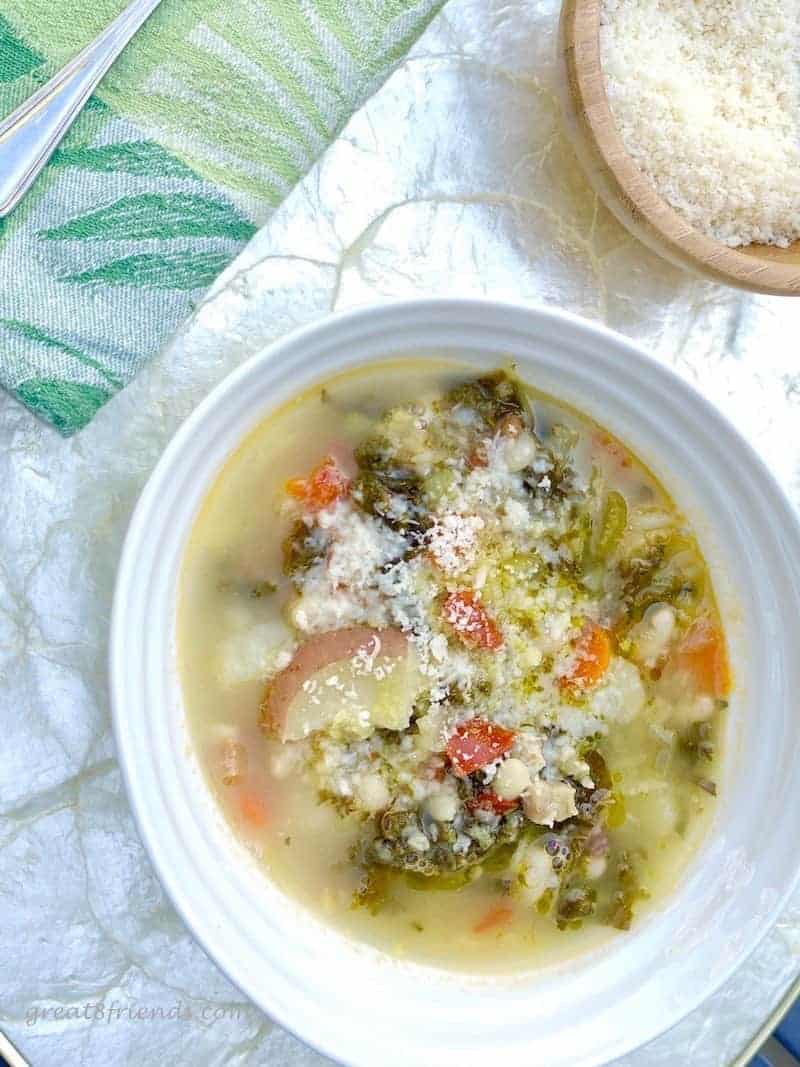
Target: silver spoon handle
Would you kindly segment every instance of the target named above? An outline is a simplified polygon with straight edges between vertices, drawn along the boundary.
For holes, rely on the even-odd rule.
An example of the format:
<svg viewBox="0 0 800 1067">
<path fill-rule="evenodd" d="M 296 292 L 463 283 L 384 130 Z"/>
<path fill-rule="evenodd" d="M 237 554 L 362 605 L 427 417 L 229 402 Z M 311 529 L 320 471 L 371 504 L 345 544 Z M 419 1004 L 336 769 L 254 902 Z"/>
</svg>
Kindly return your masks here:
<svg viewBox="0 0 800 1067">
<path fill-rule="evenodd" d="M 34 181 L 100 81 L 132 37 L 158 5 L 161 0 L 134 0 L 103 32 L 60 71 L 0 124 L 0 218 L 4 217 L 15 207 Z"/>
<path fill-rule="evenodd" d="M 9 1067 L 29 1067 L 28 1062 L 11 1043 L 9 1039 L 0 1031 L 0 1054 Z"/>
</svg>

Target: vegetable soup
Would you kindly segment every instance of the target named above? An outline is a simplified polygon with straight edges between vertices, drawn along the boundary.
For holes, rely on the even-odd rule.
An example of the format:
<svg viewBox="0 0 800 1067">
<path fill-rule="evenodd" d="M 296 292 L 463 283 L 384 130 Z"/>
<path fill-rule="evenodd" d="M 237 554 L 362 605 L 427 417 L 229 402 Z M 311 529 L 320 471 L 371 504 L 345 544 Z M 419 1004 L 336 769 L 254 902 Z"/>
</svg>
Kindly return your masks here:
<svg viewBox="0 0 800 1067">
<path fill-rule="evenodd" d="M 458 364 L 421 360 L 387 363 L 342 374 L 270 415 L 228 461 L 203 505 L 184 556 L 178 621 L 181 676 L 193 739 L 208 781 L 232 828 L 283 890 L 351 936 L 398 956 L 477 973 L 513 971 L 557 961 L 624 933 L 669 894 L 702 839 L 713 814 L 722 721 L 730 684 L 725 642 L 707 567 L 689 524 L 654 477 L 625 446 L 594 422 L 521 384 L 510 367 L 482 375 Z"/>
</svg>

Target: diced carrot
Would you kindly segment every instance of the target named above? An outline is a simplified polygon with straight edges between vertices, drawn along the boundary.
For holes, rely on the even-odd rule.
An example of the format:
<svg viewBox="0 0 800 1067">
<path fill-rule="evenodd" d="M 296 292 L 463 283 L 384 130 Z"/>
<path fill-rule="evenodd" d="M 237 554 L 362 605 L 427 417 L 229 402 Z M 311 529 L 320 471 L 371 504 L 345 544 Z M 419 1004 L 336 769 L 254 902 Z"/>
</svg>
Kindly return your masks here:
<svg viewBox="0 0 800 1067">
<path fill-rule="evenodd" d="M 587 620 L 579 636 L 573 644 L 574 658 L 569 670 L 559 681 L 560 687 L 565 690 L 582 691 L 594 685 L 602 678 L 610 663 L 612 646 L 610 633 L 591 620 Z"/>
<path fill-rule="evenodd" d="M 717 625 L 707 618 L 703 617 L 698 619 L 691 625 L 678 646 L 673 657 L 674 666 L 690 675 L 695 683 L 699 692 L 719 699 L 727 696 L 730 691 L 731 682 L 729 665 L 723 635 Z"/>
<path fill-rule="evenodd" d="M 239 807 L 242 818 L 247 824 L 253 828 L 261 828 L 266 824 L 267 812 L 264 802 L 258 795 L 249 792 L 245 792 L 240 795 L 239 802 Z"/>
<path fill-rule="evenodd" d="M 320 510 L 329 506 L 350 493 L 351 481 L 344 475 L 334 459 L 327 455 L 312 471 L 307 478 L 290 478 L 285 485 L 286 492 L 295 499 L 303 503 L 311 510 Z"/>
<path fill-rule="evenodd" d="M 494 792 L 488 790 L 479 794 L 468 801 L 466 806 L 469 811 L 482 810 L 489 811 L 499 815 L 505 814 L 519 806 L 519 797 L 511 800 L 501 798 Z"/>
<path fill-rule="evenodd" d="M 489 910 L 473 927 L 474 934 L 482 934 L 507 924 L 513 917 L 513 909 L 506 905 L 498 905 Z"/>
<path fill-rule="evenodd" d="M 515 740 L 515 732 L 483 719 L 474 718 L 458 726 L 448 741 L 446 751 L 456 773 L 460 776 L 464 777 L 496 761 L 510 750 Z"/>
<path fill-rule="evenodd" d="M 454 629 L 465 645 L 472 648 L 495 651 L 503 647 L 503 636 L 496 623 L 488 614 L 475 593 L 467 590 L 462 590 L 448 594 L 444 601 L 443 612 L 445 619 Z"/>
</svg>

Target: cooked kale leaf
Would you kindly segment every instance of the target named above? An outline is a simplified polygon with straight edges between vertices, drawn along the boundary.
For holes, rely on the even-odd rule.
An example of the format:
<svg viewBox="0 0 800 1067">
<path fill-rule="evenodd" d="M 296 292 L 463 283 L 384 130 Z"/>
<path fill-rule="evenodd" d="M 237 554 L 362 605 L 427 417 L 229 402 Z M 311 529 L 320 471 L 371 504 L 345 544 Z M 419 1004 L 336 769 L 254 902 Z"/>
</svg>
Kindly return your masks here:
<svg viewBox="0 0 800 1067">
<path fill-rule="evenodd" d="M 324 541 L 319 531 L 314 529 L 310 529 L 303 520 L 297 519 L 293 524 L 282 545 L 284 574 L 294 579 L 299 578 L 308 571 L 313 564 L 324 555 L 325 548 Z"/>
<path fill-rule="evenodd" d="M 458 384 L 445 395 L 445 404 L 451 407 L 462 406 L 471 409 L 476 412 L 491 431 L 496 430 L 502 420 L 516 417 L 520 419 L 524 426 L 532 427 L 533 421 L 522 385 L 508 372 L 500 370 L 490 374 Z"/>
<path fill-rule="evenodd" d="M 378 833 L 366 846 L 366 859 L 368 863 L 386 866 L 428 877 L 437 877 L 465 870 L 486 860 L 495 848 L 514 842 L 519 838 L 526 821 L 520 810 L 506 813 L 494 826 L 473 819 L 465 824 L 460 835 L 451 824 L 426 822 L 418 811 L 395 811 L 386 813 L 378 820 Z M 411 843 L 419 834 L 424 834 L 429 846 L 423 851 L 416 850 Z M 469 846 L 456 849 L 457 840 L 463 842 L 463 835 L 469 838 Z"/>
<path fill-rule="evenodd" d="M 353 486 L 353 498 L 369 513 L 379 518 L 413 545 L 420 543 L 431 522 L 428 510 L 423 504 L 423 482 L 419 475 L 399 458 L 386 438 L 378 435 L 366 439 L 355 451 L 359 472 Z"/>
</svg>

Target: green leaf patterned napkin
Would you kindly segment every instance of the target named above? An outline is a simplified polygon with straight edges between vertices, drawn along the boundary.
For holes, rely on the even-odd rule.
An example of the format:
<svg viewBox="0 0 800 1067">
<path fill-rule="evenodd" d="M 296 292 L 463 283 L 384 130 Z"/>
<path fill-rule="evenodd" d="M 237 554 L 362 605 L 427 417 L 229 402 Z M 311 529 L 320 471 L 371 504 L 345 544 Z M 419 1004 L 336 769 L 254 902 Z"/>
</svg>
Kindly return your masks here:
<svg viewBox="0 0 800 1067">
<path fill-rule="evenodd" d="M 0 383 L 65 435 L 77 431 L 153 355 L 345 123 L 354 109 L 379 85 L 441 5 L 442 0 L 165 0 L 110 72 L 33 189 L 0 228 Z M 0 115 L 10 112 L 112 19 L 125 4 L 117 0 L 0 0 Z"/>
</svg>

